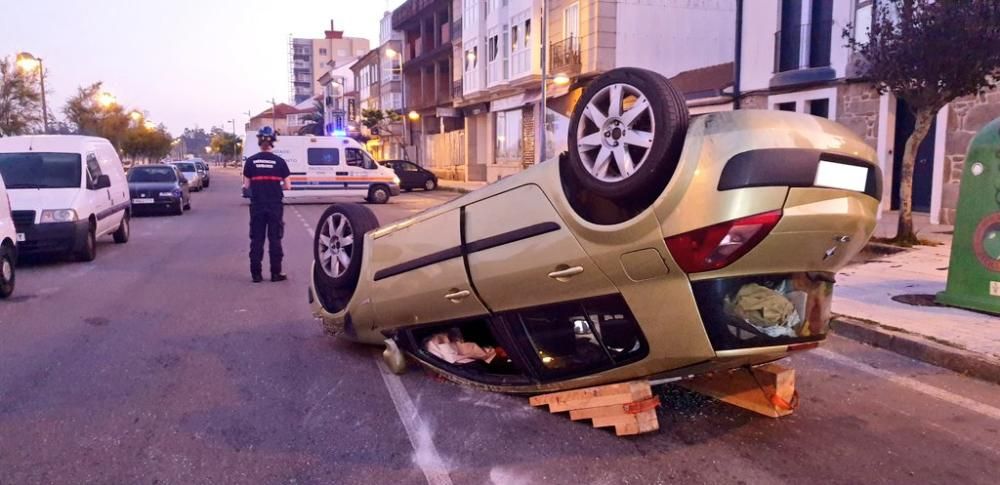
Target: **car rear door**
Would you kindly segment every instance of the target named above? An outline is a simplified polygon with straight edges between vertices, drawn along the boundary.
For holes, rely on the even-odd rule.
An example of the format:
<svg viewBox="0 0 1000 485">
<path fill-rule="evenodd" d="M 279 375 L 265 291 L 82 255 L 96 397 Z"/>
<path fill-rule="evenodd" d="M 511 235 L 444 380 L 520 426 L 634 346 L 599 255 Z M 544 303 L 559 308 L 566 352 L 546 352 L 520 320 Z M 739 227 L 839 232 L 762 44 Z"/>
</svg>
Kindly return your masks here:
<svg viewBox="0 0 1000 485">
<path fill-rule="evenodd" d="M 410 162 L 401 161 L 397 163 L 397 173 L 400 177 L 402 187 L 411 188 L 423 187 L 426 177 L 418 166 Z"/>
<path fill-rule="evenodd" d="M 537 185 L 525 185 L 466 206 L 464 218 L 465 245 L 472 282 L 486 306 L 495 313 L 619 293 L 614 285 L 590 258 L 564 223 L 542 190 Z"/>
<path fill-rule="evenodd" d="M 468 279 L 462 255 L 460 231 L 460 209 L 457 208 L 379 236 L 372 245 L 372 263 L 375 310 L 379 321 L 397 323 L 403 326 L 452 321 L 486 315 L 487 310 L 477 297 Z"/>
<path fill-rule="evenodd" d="M 98 178 L 102 175 L 105 175 L 98 158 L 96 151 L 91 151 L 85 154 L 86 183 L 88 206 L 89 213 L 82 213 L 77 215 L 82 219 L 89 217 L 91 213 L 95 216 L 98 236 L 105 233 L 111 228 L 111 222 L 108 217 L 111 213 L 112 205 L 112 200 L 110 192 L 110 187 L 97 189 L 96 186 Z"/>
</svg>

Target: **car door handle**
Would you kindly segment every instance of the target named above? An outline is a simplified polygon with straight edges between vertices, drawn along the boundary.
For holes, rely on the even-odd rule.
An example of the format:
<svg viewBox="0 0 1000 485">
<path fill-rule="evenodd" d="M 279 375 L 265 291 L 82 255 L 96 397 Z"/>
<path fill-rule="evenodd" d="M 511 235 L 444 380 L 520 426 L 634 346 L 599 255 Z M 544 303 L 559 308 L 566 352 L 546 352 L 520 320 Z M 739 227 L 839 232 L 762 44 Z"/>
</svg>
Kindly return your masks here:
<svg viewBox="0 0 1000 485">
<path fill-rule="evenodd" d="M 580 266 L 576 266 L 567 268 L 554 271 L 549 273 L 548 277 L 559 280 L 565 280 L 580 274 L 584 272 L 584 268 Z"/>
<path fill-rule="evenodd" d="M 471 292 L 468 290 L 461 290 L 453 289 L 452 292 L 445 295 L 445 298 L 453 302 L 457 303 L 462 300 L 470 296 Z"/>
</svg>

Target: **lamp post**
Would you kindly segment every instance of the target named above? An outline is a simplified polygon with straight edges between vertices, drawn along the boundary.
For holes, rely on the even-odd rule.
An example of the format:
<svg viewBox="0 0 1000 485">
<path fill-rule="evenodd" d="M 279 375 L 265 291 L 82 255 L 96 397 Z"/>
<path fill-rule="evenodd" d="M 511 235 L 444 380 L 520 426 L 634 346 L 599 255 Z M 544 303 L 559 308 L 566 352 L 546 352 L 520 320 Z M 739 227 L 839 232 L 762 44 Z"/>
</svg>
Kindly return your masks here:
<svg viewBox="0 0 1000 485">
<path fill-rule="evenodd" d="M 44 69 L 42 59 L 34 56 L 27 52 L 21 52 L 16 57 L 16 63 L 23 71 L 28 72 L 33 71 L 36 67 L 38 70 L 40 83 L 43 121 L 43 133 L 47 134 L 49 132 L 46 100 L 44 80 Z"/>
</svg>

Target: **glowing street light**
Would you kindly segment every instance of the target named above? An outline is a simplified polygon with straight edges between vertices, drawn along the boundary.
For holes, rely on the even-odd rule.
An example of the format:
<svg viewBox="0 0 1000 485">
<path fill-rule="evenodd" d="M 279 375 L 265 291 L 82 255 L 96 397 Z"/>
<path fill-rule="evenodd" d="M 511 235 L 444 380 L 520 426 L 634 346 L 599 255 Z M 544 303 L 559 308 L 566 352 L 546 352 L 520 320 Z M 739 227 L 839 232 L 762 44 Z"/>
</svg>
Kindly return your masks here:
<svg viewBox="0 0 1000 485">
<path fill-rule="evenodd" d="M 117 100 L 115 96 L 107 92 L 101 92 L 96 95 L 96 100 L 99 105 L 104 108 L 107 108 L 115 104 Z"/>
<path fill-rule="evenodd" d="M 205 149 L 206 154 L 210 154 L 212 151 L 212 147 L 210 146 L 206 146 Z"/>
<path fill-rule="evenodd" d="M 154 130 L 156 127 L 155 123 L 147 119 L 144 123 L 144 127 L 148 130 Z"/>
<path fill-rule="evenodd" d="M 387 48 L 385 52 L 385 54 L 388 58 L 392 59 L 396 58 L 399 54 L 398 52 L 391 48 Z"/>
<path fill-rule="evenodd" d="M 412 121 L 416 121 L 420 119 L 420 114 L 415 111 L 411 110 L 408 114 L 408 118 Z"/>
<path fill-rule="evenodd" d="M 37 69 L 39 76 L 41 95 L 43 122 L 43 132 L 48 134 L 48 122 L 44 80 L 44 70 L 41 57 L 40 59 L 27 52 L 22 52 L 16 55 L 16 65 L 24 72 L 32 72 Z"/>
<path fill-rule="evenodd" d="M 566 85 L 570 83 L 570 79 L 567 75 L 563 73 L 559 73 L 552 78 L 553 82 L 557 85 Z"/>
</svg>

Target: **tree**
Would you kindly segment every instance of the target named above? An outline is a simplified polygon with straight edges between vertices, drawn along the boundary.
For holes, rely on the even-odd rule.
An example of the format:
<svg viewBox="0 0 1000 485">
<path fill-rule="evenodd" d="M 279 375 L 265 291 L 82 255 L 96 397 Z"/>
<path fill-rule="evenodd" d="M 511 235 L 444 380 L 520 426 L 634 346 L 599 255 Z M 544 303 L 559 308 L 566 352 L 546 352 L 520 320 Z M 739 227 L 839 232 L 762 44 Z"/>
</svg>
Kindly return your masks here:
<svg viewBox="0 0 1000 485">
<path fill-rule="evenodd" d="M 325 106 L 321 100 L 316 100 L 314 106 L 314 111 L 307 114 L 301 118 L 308 123 L 299 128 L 298 135 L 310 135 L 323 136 L 325 133 L 326 120 L 325 119 Z"/>
<path fill-rule="evenodd" d="M 229 159 L 235 159 L 238 155 L 242 147 L 242 141 L 238 136 L 220 129 L 215 129 L 213 134 L 210 145 L 213 153 L 218 153 Z"/>
<path fill-rule="evenodd" d="M 41 93 L 38 82 L 30 74 L 22 73 L 9 58 L 2 58 L 0 62 L 0 136 L 10 136 L 28 133 L 41 122 Z"/>
<path fill-rule="evenodd" d="M 857 66 L 862 77 L 869 79 L 880 93 L 888 92 L 905 101 L 917 121 L 913 132 L 906 141 L 900 177 L 900 211 L 895 244 L 912 245 L 919 242 L 914 231 L 912 217 L 912 182 L 917 149 L 927 134 L 938 111 L 956 98 L 980 93 L 995 86 L 1000 67 L 1000 3 L 995 0 L 880 0 L 877 6 L 867 40 L 853 38 L 850 26 L 843 32 L 849 47 L 860 55 Z"/>
<path fill-rule="evenodd" d="M 186 153 L 199 154 L 205 153 L 205 147 L 210 146 L 212 135 L 201 128 L 196 126 L 193 128 L 185 128 L 183 134 L 179 137 L 180 141 L 179 145 L 184 147 Z"/>
<path fill-rule="evenodd" d="M 78 88 L 77 94 L 68 100 L 63 110 L 68 122 L 75 126 L 77 132 L 84 135 L 96 136 L 108 139 L 116 149 L 120 149 L 130 126 L 131 119 L 123 107 L 117 103 L 112 103 L 107 106 L 101 106 L 96 99 L 101 91 L 102 83 L 97 82 L 89 86 Z"/>
<path fill-rule="evenodd" d="M 361 123 L 370 130 L 373 135 L 377 135 L 382 139 L 396 142 L 402 145 L 402 133 L 393 132 L 394 127 L 403 120 L 402 114 L 394 110 L 364 109 L 361 113 Z"/>
<path fill-rule="evenodd" d="M 172 136 L 161 126 L 154 129 L 149 129 L 142 125 L 138 124 L 128 128 L 123 137 L 121 149 L 123 153 L 133 158 L 143 158 L 147 161 L 152 160 L 160 160 L 170 153 L 172 146 Z"/>
</svg>

